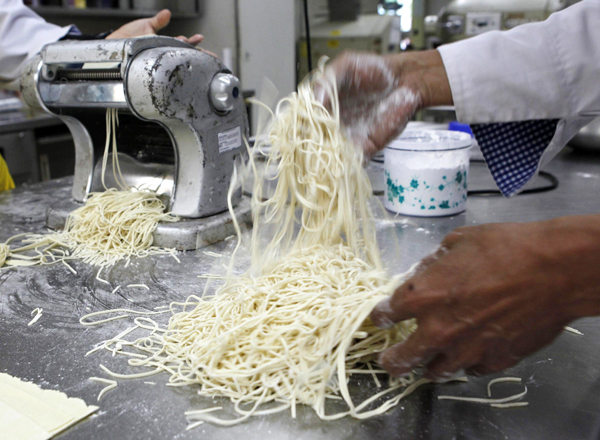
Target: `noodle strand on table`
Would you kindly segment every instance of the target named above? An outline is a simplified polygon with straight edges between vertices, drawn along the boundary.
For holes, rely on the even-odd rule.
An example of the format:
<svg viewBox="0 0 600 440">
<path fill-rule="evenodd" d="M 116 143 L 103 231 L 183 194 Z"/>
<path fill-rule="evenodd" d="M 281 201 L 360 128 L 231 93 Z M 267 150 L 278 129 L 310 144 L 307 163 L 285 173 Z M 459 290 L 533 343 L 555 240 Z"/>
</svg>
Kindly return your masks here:
<svg viewBox="0 0 600 440">
<path fill-rule="evenodd" d="M 123 259 L 160 254 L 176 254 L 174 249 L 163 249 L 153 246 L 153 233 L 159 222 L 175 222 L 178 218 L 166 212 L 166 207 L 154 191 L 130 188 L 126 183 L 121 173 L 118 160 L 116 132 L 118 120 L 116 109 L 107 109 L 106 124 L 107 133 L 102 165 L 101 177 L 105 192 L 88 194 L 84 205 L 69 214 L 63 231 L 49 234 L 26 234 L 20 241 L 25 245 L 19 248 L 12 248 L 6 244 L 0 244 L 0 266 L 46 265 L 77 259 L 91 265 L 103 267 L 110 266 Z M 105 175 L 111 144 L 113 175 L 120 190 L 106 187 Z M 33 250 L 35 255 L 28 256 L 18 255 Z M 73 268 L 67 265 L 70 271 L 76 273 Z M 30 261 L 24 262 L 24 256 Z"/>
<path fill-rule="evenodd" d="M 276 108 L 269 132 L 270 151 L 265 170 L 276 170 L 270 174 L 259 171 L 251 156 L 249 168 L 255 175 L 252 203 L 254 222 L 251 240 L 252 266 L 243 276 L 233 276 L 230 264 L 225 284 L 212 296 L 190 296 L 186 301 L 170 303 L 170 321 L 142 337 L 119 343 L 133 348 L 144 357 L 128 358 L 129 366 L 150 368 L 149 374 L 168 372 L 170 386 L 200 385 L 199 395 L 230 398 L 238 418 L 224 417 L 203 410 L 186 413 L 190 421 L 208 422 L 226 426 L 242 422 L 250 417 L 289 410 L 295 418 L 297 404 L 310 405 L 321 419 L 331 420 L 347 416 L 367 418 L 384 412 L 428 380 L 415 378 L 389 379 L 387 388 L 375 377 L 384 390 L 356 405 L 348 379 L 358 371 L 375 375 L 378 353 L 408 337 L 415 327 L 413 320 L 385 330 L 375 327 L 367 317 L 379 301 L 389 296 L 402 281 L 403 277 L 390 277 L 383 267 L 376 240 L 373 216 L 370 210 L 371 185 L 362 164 L 362 154 L 341 135 L 335 82 L 325 77 L 322 68 L 314 74 L 333 97 L 331 111 L 315 100 L 310 82 L 302 82 L 297 92 L 282 100 Z M 328 415 L 326 403 L 342 398 L 347 409 Z M 274 193 L 265 198 L 263 185 L 276 181 Z M 108 374 L 120 379 L 125 376 L 102 368 Z M 112 342 L 104 342 L 103 348 L 111 352 Z M 230 206 L 235 180 L 229 192 Z M 260 141 L 254 150 L 262 151 Z M 237 249 L 241 241 L 239 227 Z"/>
</svg>

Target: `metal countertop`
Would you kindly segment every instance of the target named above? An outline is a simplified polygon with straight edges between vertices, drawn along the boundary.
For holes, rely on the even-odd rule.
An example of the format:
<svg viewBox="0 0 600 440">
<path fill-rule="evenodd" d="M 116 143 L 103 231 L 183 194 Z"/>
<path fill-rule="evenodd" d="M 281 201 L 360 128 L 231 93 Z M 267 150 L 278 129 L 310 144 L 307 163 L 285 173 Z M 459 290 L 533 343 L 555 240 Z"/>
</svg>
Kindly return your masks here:
<svg viewBox="0 0 600 440">
<path fill-rule="evenodd" d="M 78 318 L 88 312 L 121 307 L 150 310 L 201 291 L 205 283 L 195 276 L 221 266 L 221 261 L 197 251 L 180 254 L 181 265 L 166 255 L 133 261 L 127 269 L 121 263 L 102 275 L 112 283 L 108 286 L 95 281 L 96 270 L 79 263 L 72 263 L 79 273 L 76 277 L 61 265 L 0 271 L 0 371 L 31 381 L 47 389 L 57 389 L 101 407 L 98 412 L 55 438 L 62 440 L 96 439 L 295 439 L 600 439 L 600 318 L 585 319 L 571 324 L 585 336 L 564 333 L 552 344 L 501 375 L 470 379 L 470 383 L 459 383 L 423 386 L 386 414 L 362 422 L 348 418 L 332 422 L 321 422 L 310 408 L 300 408 L 296 421 L 287 413 L 255 418 L 238 426 L 224 428 L 205 425 L 186 433 L 184 411 L 212 406 L 212 400 L 198 396 L 193 388 L 172 388 L 165 386 L 167 376 L 163 374 L 142 379 L 123 380 L 98 403 L 95 399 L 103 386 L 87 380 L 92 376 L 103 376 L 99 363 L 121 372 L 129 372 L 125 359 L 102 352 L 83 357 L 95 344 L 117 334 L 130 324 L 123 319 L 97 327 L 86 328 L 79 325 Z M 444 235 L 459 226 L 504 221 L 535 221 L 564 215 L 600 212 L 600 156 L 585 155 L 566 149 L 545 169 L 559 177 L 560 187 L 555 191 L 506 199 L 498 197 L 471 197 L 465 214 L 443 218 L 401 218 L 378 222 L 378 240 L 391 271 L 401 271 L 434 250 Z M 70 195 L 70 179 L 61 179 L 0 194 L 0 242 L 19 232 L 42 231 L 46 206 Z M 530 390 L 526 398 L 530 406 L 517 409 L 499 409 L 463 402 L 438 401 L 437 396 L 443 394 L 484 397 L 486 384 L 491 378 L 508 375 L 521 377 Z M 489 173 L 482 164 L 472 164 L 469 181 L 470 189 L 494 188 Z M 375 387 L 370 378 L 353 385 L 360 397 L 373 394 Z M 111 294 L 115 286 L 146 282 L 151 291 L 127 289 Z M 230 239 L 207 249 L 230 256 L 233 244 Z M 498 397 L 520 392 L 521 386 L 508 384 L 497 387 Z M 43 307 L 43 315 L 35 325 L 28 327 L 31 310 Z M 400 246 L 391 245 L 392 228 L 398 233 Z"/>
</svg>

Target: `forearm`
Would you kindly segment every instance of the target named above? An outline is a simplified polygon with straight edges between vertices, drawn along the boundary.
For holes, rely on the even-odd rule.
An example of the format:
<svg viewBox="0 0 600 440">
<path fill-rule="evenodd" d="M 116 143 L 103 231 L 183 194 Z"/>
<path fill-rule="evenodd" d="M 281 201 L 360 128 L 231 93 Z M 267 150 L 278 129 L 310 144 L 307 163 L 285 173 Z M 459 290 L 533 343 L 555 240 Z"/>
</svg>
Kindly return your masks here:
<svg viewBox="0 0 600 440">
<path fill-rule="evenodd" d="M 564 11 L 556 13 L 544 22 L 525 25 L 506 32 L 492 32 L 430 51 L 397 54 L 388 56 L 395 70 L 396 75 L 405 84 L 420 92 L 422 97 L 422 108 L 439 105 L 455 105 L 459 120 L 469 123 L 507 122 L 540 119 L 557 119 L 582 117 L 600 113 L 600 90 L 595 83 L 600 72 L 600 15 L 600 2 L 585 1 Z"/>
<path fill-rule="evenodd" d="M 548 119 L 570 119 L 600 113 L 600 88 L 596 85 L 600 70 L 600 1 L 583 1 L 564 10 L 553 14 L 546 21 L 519 26 L 509 31 L 495 31 L 438 48 L 447 71 L 458 119 L 467 123 L 485 123 Z"/>
</svg>

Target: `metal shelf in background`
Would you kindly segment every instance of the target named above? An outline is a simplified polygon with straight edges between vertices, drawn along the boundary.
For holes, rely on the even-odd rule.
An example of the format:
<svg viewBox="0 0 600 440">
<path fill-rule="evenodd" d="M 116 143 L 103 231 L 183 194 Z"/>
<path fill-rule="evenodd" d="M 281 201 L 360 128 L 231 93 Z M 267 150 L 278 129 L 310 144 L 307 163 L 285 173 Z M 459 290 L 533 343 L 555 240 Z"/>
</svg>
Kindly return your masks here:
<svg viewBox="0 0 600 440">
<path fill-rule="evenodd" d="M 92 18 L 116 18 L 131 19 L 151 17 L 160 11 L 148 10 L 133 10 L 102 8 L 70 8 L 59 6 L 39 6 L 30 8 L 43 17 L 69 17 Z M 200 12 L 184 12 L 172 11 L 172 19 L 178 19 L 197 18 L 201 16 Z"/>
</svg>

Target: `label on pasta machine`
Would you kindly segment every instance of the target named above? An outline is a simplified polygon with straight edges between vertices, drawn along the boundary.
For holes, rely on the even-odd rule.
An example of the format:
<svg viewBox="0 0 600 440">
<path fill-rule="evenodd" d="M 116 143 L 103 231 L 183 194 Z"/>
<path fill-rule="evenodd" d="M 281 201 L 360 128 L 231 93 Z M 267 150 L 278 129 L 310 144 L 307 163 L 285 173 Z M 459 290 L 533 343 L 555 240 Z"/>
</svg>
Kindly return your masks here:
<svg viewBox="0 0 600 440">
<path fill-rule="evenodd" d="M 242 146 L 241 127 L 237 125 L 237 127 L 218 133 L 219 155 L 229 151 L 233 150 Z"/>
</svg>

